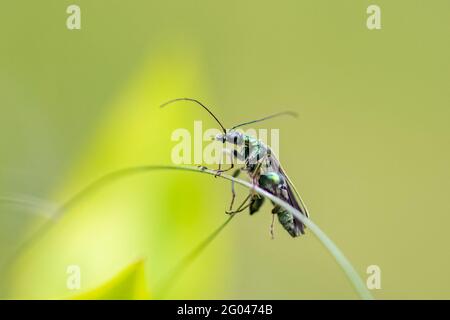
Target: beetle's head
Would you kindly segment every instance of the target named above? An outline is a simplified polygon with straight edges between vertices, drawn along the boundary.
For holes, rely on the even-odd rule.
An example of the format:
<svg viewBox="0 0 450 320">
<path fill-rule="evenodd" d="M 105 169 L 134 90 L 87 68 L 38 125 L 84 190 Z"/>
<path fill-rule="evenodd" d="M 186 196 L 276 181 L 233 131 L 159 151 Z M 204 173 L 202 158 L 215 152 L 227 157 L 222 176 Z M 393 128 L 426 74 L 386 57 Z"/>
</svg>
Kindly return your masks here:
<svg viewBox="0 0 450 320">
<path fill-rule="evenodd" d="M 235 145 L 242 145 L 243 141 L 243 134 L 240 132 L 233 130 L 229 130 L 229 131 L 225 133 L 221 133 L 216 135 L 215 140 L 219 141 L 223 143 L 227 142 L 231 143 Z"/>
</svg>

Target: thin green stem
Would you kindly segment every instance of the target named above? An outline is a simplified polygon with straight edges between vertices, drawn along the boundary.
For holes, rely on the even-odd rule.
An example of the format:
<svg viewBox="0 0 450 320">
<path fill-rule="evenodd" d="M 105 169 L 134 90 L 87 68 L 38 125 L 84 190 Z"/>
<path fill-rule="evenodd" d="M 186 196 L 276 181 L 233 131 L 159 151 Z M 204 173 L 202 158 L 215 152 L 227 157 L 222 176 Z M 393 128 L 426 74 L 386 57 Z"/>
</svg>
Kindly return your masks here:
<svg viewBox="0 0 450 320">
<path fill-rule="evenodd" d="M 297 210 L 285 202 L 262 189 L 246 181 L 241 180 L 225 174 L 220 174 L 220 178 L 232 181 L 253 190 L 259 194 L 265 197 L 284 208 L 304 224 L 318 239 L 324 246 L 342 269 L 359 295 L 363 299 L 373 299 L 371 294 L 358 274 L 355 269 L 339 248 L 334 243 L 312 220 L 303 215 Z M 62 214 L 82 200 L 85 196 L 94 191 L 98 188 L 115 180 L 129 176 L 151 171 L 162 170 L 186 171 L 216 175 L 216 171 L 208 169 L 190 166 L 167 166 L 169 165 L 153 166 L 143 166 L 127 168 L 109 173 L 95 181 L 82 190 L 63 204 L 53 215 L 54 219 L 48 221 L 33 235 L 15 250 L 15 256 L 30 246 L 54 224 Z M 229 221 L 226 223 L 202 243 L 191 255 L 187 256 L 185 261 L 191 262 L 217 235 Z"/>
<path fill-rule="evenodd" d="M 212 233 L 205 239 L 177 264 L 175 268 L 171 272 L 168 277 L 156 291 L 156 296 L 159 299 L 163 298 L 170 289 L 175 282 L 192 263 L 220 233 L 228 224 L 232 219 L 236 215 L 232 213 L 229 218 Z"/>
</svg>

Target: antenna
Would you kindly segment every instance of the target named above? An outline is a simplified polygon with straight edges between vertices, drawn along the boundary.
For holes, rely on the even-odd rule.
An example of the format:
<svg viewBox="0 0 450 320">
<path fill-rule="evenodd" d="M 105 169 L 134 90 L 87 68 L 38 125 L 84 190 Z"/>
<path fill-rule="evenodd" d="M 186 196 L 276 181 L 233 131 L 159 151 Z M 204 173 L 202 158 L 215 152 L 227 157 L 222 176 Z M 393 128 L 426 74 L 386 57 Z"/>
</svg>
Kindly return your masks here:
<svg viewBox="0 0 450 320">
<path fill-rule="evenodd" d="M 260 122 L 273 118 L 284 115 L 289 115 L 296 118 L 298 117 L 297 113 L 296 113 L 292 111 L 283 111 L 285 112 L 281 112 L 265 117 L 260 119 L 242 123 L 231 128 L 231 130 L 235 129 L 242 126 L 254 123 Z"/>
<path fill-rule="evenodd" d="M 162 108 L 169 104 L 179 101 L 188 101 L 197 103 L 199 105 L 205 109 L 216 121 L 220 126 L 225 134 L 226 134 L 226 130 L 225 128 L 215 115 L 213 114 L 211 110 L 199 101 L 195 99 L 189 98 L 178 98 L 166 102 L 160 106 Z"/>
</svg>

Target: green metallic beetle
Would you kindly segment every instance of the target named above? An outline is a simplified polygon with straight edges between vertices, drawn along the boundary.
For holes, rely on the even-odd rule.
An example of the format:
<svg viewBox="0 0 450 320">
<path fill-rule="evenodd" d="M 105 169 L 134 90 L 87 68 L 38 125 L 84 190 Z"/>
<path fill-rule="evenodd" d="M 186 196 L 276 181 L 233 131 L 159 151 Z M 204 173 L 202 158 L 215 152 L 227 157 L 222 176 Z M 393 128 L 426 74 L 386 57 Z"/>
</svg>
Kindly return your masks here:
<svg viewBox="0 0 450 320">
<path fill-rule="evenodd" d="M 236 130 L 239 127 L 254 123 L 259 122 L 285 114 L 295 116 L 296 114 L 292 112 L 283 112 L 268 116 L 261 119 L 246 122 L 233 127 L 227 131 L 215 115 L 203 104 L 197 100 L 189 98 L 177 98 L 164 103 L 161 107 L 177 101 L 189 101 L 194 102 L 201 106 L 213 117 L 223 130 L 223 133 L 216 135 L 215 140 L 225 143 L 228 142 L 236 147 L 232 150 L 226 150 L 232 158 L 238 159 L 244 163 L 243 167 L 234 171 L 233 177 L 237 177 L 241 171 L 246 171 L 251 180 L 254 185 L 258 186 L 289 204 L 298 210 L 307 217 L 309 217 L 308 211 L 299 194 L 282 168 L 279 162 L 269 147 L 257 139 Z M 279 222 L 293 238 L 305 233 L 305 227 L 303 223 L 282 207 L 273 203 L 274 207 L 272 210 L 273 217 L 277 215 Z M 227 214 L 235 214 L 249 208 L 251 215 L 258 211 L 264 203 L 264 198 L 252 191 L 250 193 L 239 206 L 236 210 L 232 209 L 236 195 L 234 185 L 232 181 L 232 199 Z M 230 170 L 234 168 L 234 160 L 228 169 L 222 171 L 220 163 L 217 171 L 217 175 Z M 272 218 L 271 232 L 273 238 L 273 220 Z"/>
</svg>

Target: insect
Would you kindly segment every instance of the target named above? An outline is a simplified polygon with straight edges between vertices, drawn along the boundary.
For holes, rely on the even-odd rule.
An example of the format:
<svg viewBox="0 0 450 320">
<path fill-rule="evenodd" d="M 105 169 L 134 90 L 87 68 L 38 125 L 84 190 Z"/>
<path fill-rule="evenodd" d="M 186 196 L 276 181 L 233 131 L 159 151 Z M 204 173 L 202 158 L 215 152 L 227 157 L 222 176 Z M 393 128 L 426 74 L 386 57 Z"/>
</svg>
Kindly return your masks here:
<svg viewBox="0 0 450 320">
<path fill-rule="evenodd" d="M 244 165 L 233 172 L 233 177 L 238 177 L 241 172 L 245 171 L 251 180 L 253 185 L 258 186 L 289 204 L 298 210 L 307 217 L 309 217 L 308 211 L 302 199 L 289 178 L 286 174 L 278 160 L 269 147 L 259 140 L 251 136 L 236 130 L 238 128 L 250 124 L 263 121 L 283 115 L 288 115 L 295 116 L 294 112 L 281 112 L 259 119 L 239 124 L 227 130 L 209 108 L 199 101 L 191 98 L 176 98 L 165 103 L 160 107 L 179 101 L 188 101 L 196 103 L 208 112 L 220 126 L 223 132 L 215 136 L 215 140 L 222 142 L 224 144 L 228 142 L 234 146 L 232 150 L 224 149 L 224 152 L 228 154 L 232 160 L 229 168 L 223 170 L 220 163 L 215 175 L 217 176 L 234 168 L 235 159 L 240 160 Z M 303 223 L 282 207 L 276 204 L 272 203 L 273 207 L 272 212 L 272 222 L 270 230 L 273 239 L 273 228 L 275 215 L 277 215 L 279 222 L 293 238 L 305 233 L 305 227 Z M 248 208 L 251 215 L 259 211 L 264 202 L 264 198 L 255 192 L 251 191 L 237 209 L 233 211 L 233 207 L 236 196 L 234 182 L 232 182 L 232 198 L 229 208 L 226 212 L 229 214 L 235 214 L 243 211 Z"/>
</svg>

